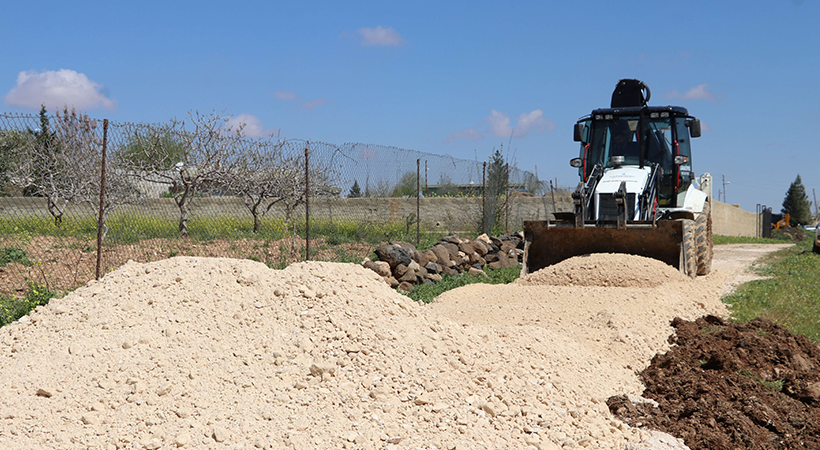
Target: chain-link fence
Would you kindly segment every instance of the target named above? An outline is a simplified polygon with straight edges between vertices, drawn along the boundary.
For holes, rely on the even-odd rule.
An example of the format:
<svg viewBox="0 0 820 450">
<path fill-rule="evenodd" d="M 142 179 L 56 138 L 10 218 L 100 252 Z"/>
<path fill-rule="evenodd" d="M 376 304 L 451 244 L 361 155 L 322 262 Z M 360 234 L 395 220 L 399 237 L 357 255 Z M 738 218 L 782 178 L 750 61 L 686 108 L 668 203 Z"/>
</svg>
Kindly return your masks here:
<svg viewBox="0 0 820 450">
<path fill-rule="evenodd" d="M 0 199 L 0 295 L 21 295 L 36 285 L 59 291 L 72 289 L 131 260 L 146 262 L 180 255 L 249 258 L 277 268 L 304 259 L 359 261 L 383 241 L 398 240 L 418 242 L 437 238 L 450 231 L 475 235 L 520 229 L 522 220 L 543 219 L 552 211 L 569 209 L 566 192 L 556 193 L 530 173 L 517 169 L 501 159 L 479 162 L 391 147 L 353 143 L 338 145 L 309 141 L 247 138 L 216 115 L 193 114 L 185 121 L 148 125 L 100 121 L 66 110 L 53 115 L 0 114 L 0 179 L 3 195 Z"/>
</svg>

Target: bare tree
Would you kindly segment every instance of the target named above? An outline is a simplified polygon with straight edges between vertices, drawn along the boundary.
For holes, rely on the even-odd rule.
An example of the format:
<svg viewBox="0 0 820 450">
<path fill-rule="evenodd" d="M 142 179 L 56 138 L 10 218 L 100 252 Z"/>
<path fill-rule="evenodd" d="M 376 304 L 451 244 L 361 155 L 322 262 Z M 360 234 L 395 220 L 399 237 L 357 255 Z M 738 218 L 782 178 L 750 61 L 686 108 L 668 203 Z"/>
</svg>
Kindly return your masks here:
<svg viewBox="0 0 820 450">
<path fill-rule="evenodd" d="M 295 176 L 292 168 L 296 166 L 295 158 L 284 155 L 282 150 L 286 143 L 280 142 L 260 141 L 247 139 L 242 142 L 241 150 L 236 157 L 231 169 L 222 172 L 219 176 L 218 183 L 225 188 L 228 192 L 241 198 L 253 217 L 253 232 L 258 234 L 261 220 L 270 210 L 273 206 L 284 199 L 283 192 L 287 190 L 290 177 Z"/>
<path fill-rule="evenodd" d="M 286 154 L 289 164 L 282 167 L 281 174 L 283 183 L 280 195 L 285 211 L 286 233 L 293 227 L 293 238 L 291 248 L 291 257 L 295 257 L 296 230 L 293 221 L 296 208 L 306 202 L 307 197 L 334 196 L 338 195 L 341 191 L 336 185 L 337 174 L 332 168 L 327 160 L 310 159 L 307 172 L 304 165 L 308 162 L 303 151 L 297 145 L 293 145 Z"/>
<path fill-rule="evenodd" d="M 64 108 L 62 112 L 57 111 L 54 129 L 57 144 L 66 156 L 72 158 L 71 164 L 67 165 L 71 171 L 64 176 L 81 179 L 73 197 L 73 203 L 89 203 L 98 214 L 102 213 L 103 237 L 107 234 L 106 222 L 111 213 L 124 204 L 132 204 L 140 202 L 140 196 L 134 184 L 134 178 L 121 168 L 121 159 L 115 154 L 106 159 L 105 182 L 102 205 L 100 201 L 102 174 L 102 158 L 103 136 L 100 123 L 84 114 Z"/>
<path fill-rule="evenodd" d="M 84 202 L 94 191 L 99 179 L 99 152 L 101 140 L 97 133 L 98 123 L 85 115 L 64 109 L 62 114 L 58 113 L 53 127 L 43 107 L 40 112 L 40 129 L 29 130 L 30 139 L 26 139 L 14 177 L 30 195 L 46 198 L 47 208 L 54 219 L 56 226 L 61 226 L 68 204 Z"/>
<path fill-rule="evenodd" d="M 189 122 L 174 120 L 168 124 L 138 127 L 134 127 L 129 137 L 131 143 L 124 152 L 123 160 L 128 162 L 130 171 L 145 181 L 167 185 L 180 211 L 179 230 L 183 237 L 188 235 L 188 222 L 191 202 L 197 193 L 205 186 L 219 181 L 224 173 L 231 170 L 230 166 L 235 163 L 237 146 L 241 144 L 243 137 L 242 127 L 231 130 L 227 125 L 227 119 L 214 112 L 209 114 L 190 112 Z"/>
</svg>

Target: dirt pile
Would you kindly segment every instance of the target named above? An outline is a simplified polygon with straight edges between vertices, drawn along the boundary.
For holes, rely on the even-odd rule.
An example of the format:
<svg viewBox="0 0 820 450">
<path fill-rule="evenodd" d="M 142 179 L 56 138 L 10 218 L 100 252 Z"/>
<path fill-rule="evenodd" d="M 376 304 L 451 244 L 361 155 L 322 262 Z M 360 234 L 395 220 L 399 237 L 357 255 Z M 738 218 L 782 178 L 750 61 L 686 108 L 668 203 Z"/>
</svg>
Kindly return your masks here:
<svg viewBox="0 0 820 450">
<path fill-rule="evenodd" d="M 652 363 L 641 375 L 646 387 L 643 395 L 657 402 L 657 407 L 644 403 L 635 404 L 622 396 L 608 399 L 610 409 L 632 425 L 659 429 L 683 438 L 691 449 L 787 449 L 820 448 L 820 350 L 804 336 L 795 336 L 785 329 L 767 320 L 757 319 L 747 324 L 730 323 L 712 315 L 692 322 L 676 318 L 672 324 L 676 329 L 675 345 L 668 353 L 654 357 Z"/>
<path fill-rule="evenodd" d="M 634 371 L 644 369 L 653 354 L 668 349 L 669 321 L 676 316 L 695 318 L 707 313 L 726 314 L 715 292 L 719 277 L 647 288 L 616 288 L 560 286 L 493 286 L 485 290 L 452 291 L 431 305 L 421 306 L 392 290 L 376 273 L 357 265 L 312 262 L 293 265 L 280 272 L 249 260 L 180 257 L 152 263 L 131 263 L 33 312 L 31 316 L 0 330 L 0 449 L 54 448 L 82 449 L 239 448 L 519 448 L 666 449 L 680 447 L 675 438 L 627 426 L 612 416 L 604 401 L 613 394 L 638 394 L 644 389 Z"/>
<path fill-rule="evenodd" d="M 571 258 L 520 278 L 516 283 L 523 285 L 584 286 L 653 288 L 666 283 L 685 281 L 685 277 L 676 269 L 657 260 L 635 255 L 611 254 L 593 254 L 585 256 Z"/>
</svg>

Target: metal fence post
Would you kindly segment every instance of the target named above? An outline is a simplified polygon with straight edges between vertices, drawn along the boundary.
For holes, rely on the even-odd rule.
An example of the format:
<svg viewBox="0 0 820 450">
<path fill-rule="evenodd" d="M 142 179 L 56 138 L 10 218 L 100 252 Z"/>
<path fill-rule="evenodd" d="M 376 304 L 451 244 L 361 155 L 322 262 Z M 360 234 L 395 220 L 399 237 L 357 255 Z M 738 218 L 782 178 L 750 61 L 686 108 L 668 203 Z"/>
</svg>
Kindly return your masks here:
<svg viewBox="0 0 820 450">
<path fill-rule="evenodd" d="M 509 233 L 509 219 L 510 197 L 510 177 L 509 162 L 505 166 L 506 177 L 505 190 L 505 225 L 505 233 Z"/>
<path fill-rule="evenodd" d="M 95 278 L 99 281 L 101 274 L 102 235 L 104 223 L 104 209 L 105 187 L 105 178 L 107 145 L 108 119 L 103 119 L 103 136 L 101 162 L 100 183 L 100 190 L 99 211 L 97 229 L 97 246 L 96 265 Z"/>
<path fill-rule="evenodd" d="M 421 196 L 420 183 L 420 159 L 417 159 L 417 175 L 416 198 L 416 245 L 420 245 L 420 200 Z"/>
<path fill-rule="evenodd" d="M 489 234 L 487 227 L 486 201 L 486 171 L 487 161 L 483 162 L 482 181 L 482 190 L 481 194 L 482 202 L 482 224 L 481 222 L 482 229 L 482 233 L 486 233 Z"/>
<path fill-rule="evenodd" d="M 310 223 L 309 202 L 310 204 L 309 187 L 309 141 L 308 141 L 304 150 L 305 154 L 305 205 L 306 227 L 306 234 L 305 243 L 306 247 L 305 256 L 305 261 L 310 260 Z"/>
</svg>

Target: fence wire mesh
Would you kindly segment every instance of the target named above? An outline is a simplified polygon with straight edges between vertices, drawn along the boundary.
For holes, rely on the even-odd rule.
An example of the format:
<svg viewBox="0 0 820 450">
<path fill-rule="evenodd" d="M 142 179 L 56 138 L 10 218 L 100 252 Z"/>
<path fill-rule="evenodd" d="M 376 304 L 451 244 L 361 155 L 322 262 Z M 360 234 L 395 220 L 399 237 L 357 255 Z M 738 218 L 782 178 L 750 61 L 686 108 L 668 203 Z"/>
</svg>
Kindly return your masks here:
<svg viewBox="0 0 820 450">
<path fill-rule="evenodd" d="M 520 229 L 522 219 L 542 219 L 561 206 L 548 200 L 549 189 L 532 174 L 498 161 L 480 162 L 385 146 L 354 143 L 338 145 L 314 141 L 247 138 L 217 115 L 192 114 L 186 120 L 160 124 L 112 123 L 65 110 L 53 115 L 0 114 L 0 295 L 23 295 L 35 285 L 54 291 L 68 291 L 131 260 L 144 263 L 175 256 L 204 256 L 254 259 L 275 268 L 306 259 L 360 261 L 382 242 L 392 240 L 419 242 L 440 237 L 448 232 L 478 234 Z"/>
</svg>

